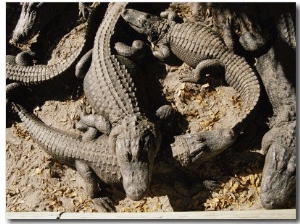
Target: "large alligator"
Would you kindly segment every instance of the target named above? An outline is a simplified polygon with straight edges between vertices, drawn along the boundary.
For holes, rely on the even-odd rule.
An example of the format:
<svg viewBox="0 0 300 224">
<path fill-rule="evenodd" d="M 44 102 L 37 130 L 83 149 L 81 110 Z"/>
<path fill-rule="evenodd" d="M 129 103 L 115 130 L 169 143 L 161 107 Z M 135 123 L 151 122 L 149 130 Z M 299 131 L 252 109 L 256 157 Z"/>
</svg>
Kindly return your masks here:
<svg viewBox="0 0 300 224">
<path fill-rule="evenodd" d="M 286 9 L 290 5 L 282 5 L 279 13 L 271 16 L 275 28 L 268 32 L 272 32 L 273 40 L 267 40 L 262 33 L 252 34 L 249 30 L 244 30 L 241 43 L 244 48 L 248 50 L 250 45 L 251 51 L 257 55 L 256 67 L 263 83 L 273 109 L 273 116 L 269 125 L 270 129 L 264 136 L 262 140 L 262 150 L 266 155 L 261 186 L 261 192 L 260 196 L 262 205 L 268 209 L 286 208 L 291 196 L 295 191 L 296 187 L 296 100 L 295 77 L 296 56 L 295 52 L 296 44 L 296 37 L 295 12 L 295 6 L 293 3 L 290 8 Z M 265 45 L 257 44 L 257 39 L 264 39 Z M 285 64 L 288 60 L 289 65 Z"/>
<path fill-rule="evenodd" d="M 94 7 L 87 21 L 87 27 L 84 39 L 84 41 L 79 48 L 75 50 L 71 56 L 55 64 L 51 65 L 42 65 L 26 66 L 19 64 L 12 63 L 9 61 L 6 62 L 6 78 L 11 81 L 19 82 L 25 85 L 35 85 L 48 80 L 54 79 L 54 78 L 63 74 L 71 68 L 86 51 L 90 48 L 89 43 L 92 43 L 96 29 L 94 25 L 98 23 L 95 20 L 99 14 L 100 8 L 99 5 Z M 29 33 L 34 33 L 36 27 L 39 28 L 41 24 L 44 17 L 39 15 L 48 15 L 48 13 L 44 13 L 43 14 L 44 10 L 55 8 L 63 8 L 63 5 L 55 3 L 46 3 L 42 4 L 32 3 L 24 3 L 22 12 L 21 17 L 19 21 L 17 26 L 14 33 L 15 39 L 20 40 L 26 37 L 26 38 L 30 36 Z M 24 31 L 25 27 L 19 28 L 17 27 L 26 25 L 26 32 Z M 33 23 L 32 27 L 27 24 L 25 23 Z M 32 18 L 32 15 L 36 15 L 37 17 Z M 25 33 L 27 35 L 22 35 Z M 50 5 L 51 7 L 47 6 Z"/>
<path fill-rule="evenodd" d="M 157 48 L 153 52 L 154 56 L 162 60 L 171 55 L 171 52 L 184 62 L 196 69 L 191 76 L 182 78 L 182 81 L 197 82 L 201 81 L 207 73 L 216 73 L 225 69 L 225 79 L 229 85 L 233 87 L 239 92 L 243 102 L 243 112 L 240 117 L 232 127 L 236 136 L 247 124 L 247 120 L 256 112 L 260 96 L 260 86 L 254 70 L 250 66 L 245 59 L 235 54 L 224 44 L 223 40 L 210 29 L 197 23 L 184 23 L 180 24 L 157 16 L 131 9 L 127 9 L 123 11 L 122 16 L 127 23 L 135 30 L 140 33 L 147 35 L 149 40 Z M 229 142 L 223 143 L 223 138 L 214 146 L 224 146 L 215 150 L 210 148 L 214 155 L 218 154 L 230 146 Z M 209 133 L 214 136 L 209 137 L 205 134 L 207 139 L 213 139 L 218 140 L 213 131 Z M 236 139 L 229 134 L 232 144 Z M 205 146 L 205 140 L 203 140 L 199 146 Z M 225 133 L 233 133 L 227 130 Z"/>
<path fill-rule="evenodd" d="M 82 136 L 74 134 L 67 133 L 49 126 L 45 124 L 33 114 L 27 111 L 20 105 L 13 103 L 19 115 L 21 120 L 33 139 L 43 147 L 45 151 L 51 155 L 55 159 L 61 163 L 76 169 L 85 181 L 86 183 L 86 189 L 91 198 L 105 210 L 103 211 L 113 211 L 114 209 L 112 201 L 101 192 L 101 183 L 111 184 L 122 183 L 123 180 L 125 191 L 126 189 L 136 187 L 130 176 L 126 175 L 122 178 L 120 167 L 118 160 L 114 153 L 108 147 L 108 135 L 102 135 L 97 139 L 93 141 L 83 141 Z M 128 172 L 128 173 L 132 172 L 131 167 L 127 167 L 128 170 L 124 167 L 123 173 Z M 131 183 L 131 185 L 125 184 L 127 183 Z"/>
<path fill-rule="evenodd" d="M 125 8 L 128 3 L 110 3 L 103 21 L 98 29 L 92 51 L 92 58 L 91 65 L 84 79 L 84 91 L 87 99 L 95 112 L 94 114 L 83 116 L 80 122 L 80 127 L 84 126 L 87 130 L 87 133 L 94 135 L 93 130 L 97 130 L 103 133 L 109 133 L 109 141 L 110 147 L 117 157 L 121 170 L 122 176 L 127 176 L 123 184 L 128 197 L 134 200 L 140 200 L 148 189 L 151 179 L 154 160 L 161 143 L 161 135 L 157 121 L 159 119 L 152 114 L 147 101 L 148 101 L 143 73 L 133 61 L 123 56 L 113 53 L 113 49 L 114 43 L 112 39 L 115 32 L 117 22 L 120 18 L 121 13 Z M 87 136 L 86 139 L 94 138 Z"/>
</svg>

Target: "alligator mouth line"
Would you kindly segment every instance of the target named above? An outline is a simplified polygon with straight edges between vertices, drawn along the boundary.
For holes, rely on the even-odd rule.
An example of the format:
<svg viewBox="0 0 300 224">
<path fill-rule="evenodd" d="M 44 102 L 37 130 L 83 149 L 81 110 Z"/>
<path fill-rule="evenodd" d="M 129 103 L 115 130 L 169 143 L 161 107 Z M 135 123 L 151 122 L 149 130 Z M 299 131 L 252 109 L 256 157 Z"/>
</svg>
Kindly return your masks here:
<svg viewBox="0 0 300 224">
<path fill-rule="evenodd" d="M 141 27 L 131 22 L 126 20 L 126 21 L 130 26 L 140 30 L 143 29 Z"/>
</svg>

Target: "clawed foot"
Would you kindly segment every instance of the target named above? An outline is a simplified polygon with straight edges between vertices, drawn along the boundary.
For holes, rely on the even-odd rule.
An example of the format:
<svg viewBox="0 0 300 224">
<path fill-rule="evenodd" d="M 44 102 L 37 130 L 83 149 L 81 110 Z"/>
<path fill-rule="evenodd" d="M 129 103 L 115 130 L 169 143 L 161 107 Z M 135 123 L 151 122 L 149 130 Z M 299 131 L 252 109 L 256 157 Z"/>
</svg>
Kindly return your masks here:
<svg viewBox="0 0 300 224">
<path fill-rule="evenodd" d="M 109 134 L 111 130 L 111 125 L 109 121 L 107 119 L 100 115 L 96 114 L 91 114 L 87 115 L 81 114 L 80 119 L 80 120 L 76 126 L 78 127 L 76 128 L 81 128 L 83 129 L 88 127 L 92 127 L 96 128 L 99 132 L 107 134 Z"/>
<path fill-rule="evenodd" d="M 88 14 L 92 12 L 92 7 L 86 5 L 86 3 L 79 2 L 78 5 L 78 11 L 79 9 L 78 15 L 84 19 L 85 20 L 87 20 L 88 16 Z"/>
<path fill-rule="evenodd" d="M 136 59 L 140 59 L 144 57 L 146 52 L 146 45 L 143 41 L 139 40 L 134 40 L 131 47 L 121 42 L 117 42 L 114 47 L 118 54 L 122 56 L 131 58 Z"/>
<path fill-rule="evenodd" d="M 161 12 L 160 15 L 161 17 L 167 19 L 171 21 L 175 21 L 175 20 L 177 16 L 177 14 L 173 11 L 166 10 L 166 11 Z"/>
<path fill-rule="evenodd" d="M 104 211 L 102 212 L 116 212 L 115 206 L 114 205 L 112 201 L 109 197 L 100 197 L 98 198 L 94 198 L 93 200 L 95 204 L 100 205 L 98 206 L 102 208 L 100 209 Z"/>
<path fill-rule="evenodd" d="M 245 50 L 253 52 L 258 52 L 264 49 L 266 46 L 268 42 L 268 37 L 262 35 L 262 32 L 259 32 L 253 33 L 253 30 L 252 25 L 245 14 L 242 14 L 242 18 L 240 19 L 240 23 L 241 31 L 242 35 L 240 36 L 239 41 L 241 45 Z M 249 29 L 246 24 L 250 24 L 250 25 Z"/>
<path fill-rule="evenodd" d="M 232 34 L 233 34 L 232 19 L 232 17 L 228 10 L 224 10 L 226 11 L 220 13 L 218 17 L 218 23 L 219 23 L 222 30 L 223 35 L 223 39 L 227 47 L 232 51 L 234 51 L 234 42 Z"/>
<path fill-rule="evenodd" d="M 159 44 L 155 46 L 154 45 L 155 49 L 153 49 L 153 53 L 154 57 L 158 58 L 159 60 L 164 61 L 168 60 L 171 56 L 172 55 L 171 52 L 170 48 L 167 45 L 163 44 Z"/>
</svg>

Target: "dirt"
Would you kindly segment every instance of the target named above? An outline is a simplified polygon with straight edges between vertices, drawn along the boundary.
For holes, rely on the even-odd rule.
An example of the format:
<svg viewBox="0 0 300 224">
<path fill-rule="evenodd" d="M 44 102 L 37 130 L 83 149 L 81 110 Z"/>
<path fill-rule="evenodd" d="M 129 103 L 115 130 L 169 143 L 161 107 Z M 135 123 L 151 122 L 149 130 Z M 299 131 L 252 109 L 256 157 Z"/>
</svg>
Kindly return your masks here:
<svg viewBox="0 0 300 224">
<path fill-rule="evenodd" d="M 151 186 L 146 196 L 141 201 L 133 201 L 127 198 L 121 186 L 107 186 L 104 190 L 112 196 L 117 212 L 192 211 L 215 210 L 239 210 L 262 209 L 259 198 L 262 170 L 264 157 L 259 151 L 261 138 L 266 130 L 264 124 L 265 114 L 260 114 L 235 145 L 219 156 L 203 164 L 195 171 L 185 170 L 175 166 L 171 159 L 169 146 L 164 145 L 157 157 Z M 13 112 L 8 110 L 6 134 L 6 211 L 13 212 L 37 212 L 41 211 L 78 212 L 98 212 L 102 211 L 86 193 L 84 181 L 76 171 L 64 165 L 55 162 L 29 135 L 17 117 Z M 165 66 L 167 73 L 165 77 L 159 79 L 164 97 L 188 122 L 185 133 L 194 133 L 221 127 L 230 127 L 243 109 L 243 103 L 234 89 L 226 85 L 222 79 L 216 78 L 200 85 L 180 82 L 179 77 L 192 71 L 186 64 L 176 66 Z M 64 82 L 52 86 L 47 90 L 31 90 L 24 102 L 40 119 L 48 125 L 72 133 L 81 133 L 74 128 L 83 110 L 90 114 L 91 110 L 82 91 L 82 81 L 75 82 Z M 74 46 L 82 41 L 82 29 L 76 29 L 76 32 L 70 32 L 57 46 L 49 63 L 54 63 L 73 51 Z"/>
</svg>

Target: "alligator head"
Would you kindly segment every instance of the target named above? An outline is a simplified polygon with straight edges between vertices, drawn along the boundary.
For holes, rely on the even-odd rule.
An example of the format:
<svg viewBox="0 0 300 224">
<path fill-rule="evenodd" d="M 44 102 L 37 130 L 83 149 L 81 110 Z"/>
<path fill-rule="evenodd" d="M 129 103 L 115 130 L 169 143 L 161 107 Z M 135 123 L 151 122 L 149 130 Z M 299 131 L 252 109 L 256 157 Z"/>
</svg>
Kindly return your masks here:
<svg viewBox="0 0 300 224">
<path fill-rule="evenodd" d="M 142 12 L 137 10 L 131 9 L 125 9 L 122 13 L 121 15 L 126 22 L 135 30 L 140 33 L 143 34 L 147 35 L 150 42 L 158 42 L 158 41 L 163 39 L 168 32 L 169 29 L 171 24 L 175 22 L 171 21 L 170 21 L 157 16 Z"/>
<path fill-rule="evenodd" d="M 260 196 L 262 205 L 267 209 L 277 209 L 286 207 L 291 194 L 295 191 L 296 185 L 296 121 L 292 121 L 290 122 L 285 122 L 281 125 L 275 126 L 267 132 L 264 136 L 262 140 L 262 150 L 266 155 L 261 186 Z"/>
<path fill-rule="evenodd" d="M 270 147 L 267 153 L 263 170 L 263 176 L 261 186 L 261 193 L 260 197 L 263 207 L 267 209 L 275 209 L 284 208 L 288 204 L 289 196 L 295 191 L 296 183 L 296 149 L 288 149 L 279 144 L 275 142 Z"/>
<path fill-rule="evenodd" d="M 60 13 L 65 6 L 65 4 L 59 3 L 47 3 L 29 2 L 21 3 L 22 7 L 21 13 L 19 19 L 15 28 L 13 32 L 12 42 L 17 43 L 21 43 L 29 40 L 41 30 L 48 22 L 52 18 Z"/>
<path fill-rule="evenodd" d="M 149 187 L 151 179 L 154 159 L 159 149 L 161 140 L 160 132 L 159 132 L 154 124 L 144 119 L 140 119 L 134 116 L 132 117 L 126 117 L 123 121 L 121 125 L 114 127 L 109 137 L 109 144 L 111 149 L 113 150 L 117 157 L 118 162 L 120 166 L 123 182 L 124 189 L 128 197 L 133 200 L 140 200 L 145 194 Z"/>
<path fill-rule="evenodd" d="M 216 129 L 199 133 L 175 136 L 175 142 L 171 144 L 173 156 L 176 160 L 180 162 L 182 166 L 188 166 L 193 169 L 197 169 L 200 164 L 206 161 L 219 154 L 226 149 L 235 142 L 237 136 L 234 131 L 230 128 L 225 128 L 223 129 Z"/>
</svg>

